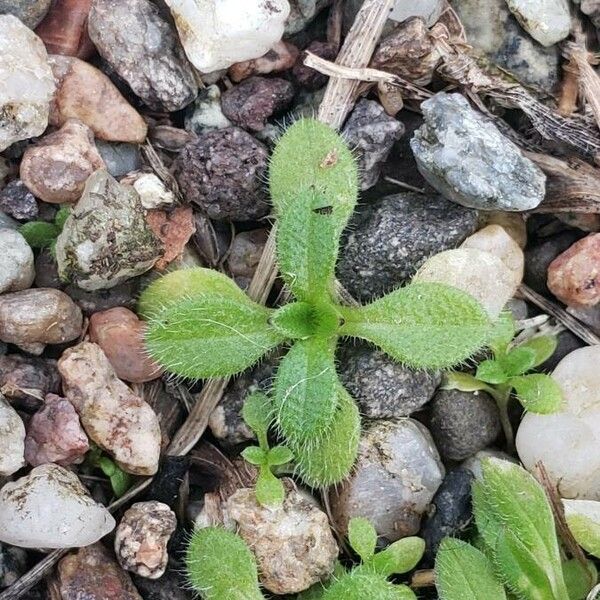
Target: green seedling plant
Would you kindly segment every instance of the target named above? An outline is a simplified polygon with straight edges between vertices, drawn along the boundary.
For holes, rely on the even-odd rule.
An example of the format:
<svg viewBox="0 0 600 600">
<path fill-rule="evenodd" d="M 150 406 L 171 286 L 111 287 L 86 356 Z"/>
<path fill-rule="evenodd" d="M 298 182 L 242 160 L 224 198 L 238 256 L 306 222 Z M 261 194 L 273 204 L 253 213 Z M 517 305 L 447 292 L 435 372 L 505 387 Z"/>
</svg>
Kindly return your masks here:
<svg viewBox="0 0 600 600">
<path fill-rule="evenodd" d="M 529 373 L 548 359 L 556 351 L 557 341 L 556 335 L 537 335 L 517 344 L 513 340 L 515 333 L 515 322 L 509 314 L 503 314 L 497 325 L 494 337 L 488 344 L 492 353 L 491 357 L 479 363 L 474 375 L 453 371 L 446 374 L 443 388 L 448 389 L 456 389 L 468 392 L 482 390 L 491 395 L 498 405 L 503 428 L 509 450 L 514 449 L 514 436 L 508 415 L 508 406 L 513 396 L 530 412 L 545 414 L 556 412 L 562 405 L 562 395 L 558 384 L 546 373 Z"/>
<path fill-rule="evenodd" d="M 99 468 L 109 480 L 114 496 L 118 499 L 125 494 L 131 486 L 133 482 L 131 475 L 122 470 L 114 461 L 104 454 L 99 446 L 93 445 L 86 456 L 86 463 L 92 467 Z"/>
<path fill-rule="evenodd" d="M 394 359 L 414 368 L 445 369 L 464 361 L 487 342 L 493 326 L 484 308 L 469 294 L 447 285 L 426 282 L 412 283 L 362 307 L 342 306 L 337 299 L 334 274 L 342 233 L 355 208 L 358 191 L 358 177 L 355 159 L 341 137 L 329 127 L 313 119 L 302 119 L 291 126 L 281 137 L 271 159 L 269 182 L 276 221 L 276 254 L 280 273 L 294 301 L 278 308 L 267 308 L 251 300 L 231 279 L 213 270 L 199 268 L 175 271 L 152 283 L 140 296 L 139 311 L 148 321 L 145 343 L 149 354 L 169 372 L 186 378 L 197 379 L 230 376 L 249 368 L 277 346 L 286 345 L 289 349 L 279 362 L 272 391 L 276 428 L 293 454 L 297 472 L 310 486 L 327 486 L 341 481 L 349 473 L 357 452 L 360 428 L 359 413 L 355 402 L 341 384 L 336 371 L 335 354 L 339 337 L 361 338 L 378 346 Z"/>
<path fill-rule="evenodd" d="M 283 502 L 285 495 L 285 489 L 283 484 L 273 472 L 274 468 L 290 463 L 293 457 L 292 453 L 286 446 L 280 445 L 270 448 L 267 435 L 274 418 L 274 411 L 272 402 L 264 393 L 256 392 L 248 397 L 244 404 L 242 413 L 244 420 L 257 436 L 258 446 L 250 446 L 245 448 L 242 453 L 243 458 L 250 463 L 258 467 L 259 471 L 255 488 L 256 499 L 262 506 L 280 506 Z"/>
<path fill-rule="evenodd" d="M 59 236 L 70 213 L 70 207 L 66 206 L 62 206 L 57 212 L 54 218 L 53 222 L 39 221 L 30 221 L 20 226 L 18 230 L 23 236 L 31 247 L 35 249 L 50 248 L 53 255 L 57 237 Z"/>
<path fill-rule="evenodd" d="M 377 534 L 368 520 L 360 518 L 350 520 L 348 534 L 351 547 L 361 559 L 361 563 L 348 571 L 338 563 L 331 579 L 323 584 L 318 584 L 298 596 L 297 600 L 417 600 L 409 586 L 388 582 L 390 576 L 410 572 L 421 559 L 425 549 L 425 542 L 419 537 L 407 537 L 392 544 L 380 552 L 376 552 Z M 196 530 L 192 535 L 186 554 L 186 568 L 191 586 L 205 600 L 261 600 L 265 598 L 260 588 L 256 560 L 250 549 L 238 535 L 220 527 L 210 527 Z"/>
<path fill-rule="evenodd" d="M 488 459 L 484 461 L 482 478 L 473 484 L 473 505 L 477 531 L 476 546 L 454 538 L 445 538 L 440 545 L 435 562 L 435 578 L 440 600 L 506 600 L 512 598 L 523 600 L 583 600 L 596 581 L 596 571 L 591 561 L 584 565 L 574 560 L 564 560 L 557 534 L 551 506 L 541 485 L 519 465 L 499 459 Z"/>
</svg>

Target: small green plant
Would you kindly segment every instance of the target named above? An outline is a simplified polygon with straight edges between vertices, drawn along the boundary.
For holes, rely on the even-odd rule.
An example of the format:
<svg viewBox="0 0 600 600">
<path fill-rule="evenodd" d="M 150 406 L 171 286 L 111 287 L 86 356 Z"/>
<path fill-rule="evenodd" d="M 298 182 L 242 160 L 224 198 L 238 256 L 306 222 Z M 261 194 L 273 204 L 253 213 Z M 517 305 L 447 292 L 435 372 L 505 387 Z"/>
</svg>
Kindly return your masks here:
<svg viewBox="0 0 600 600">
<path fill-rule="evenodd" d="M 285 496 L 284 484 L 273 473 L 273 468 L 289 463 L 293 457 L 292 453 L 286 446 L 280 445 L 270 448 L 267 436 L 268 430 L 273 420 L 274 414 L 272 402 L 264 393 L 256 392 L 247 398 L 243 407 L 243 417 L 245 422 L 256 434 L 259 445 L 246 447 L 242 453 L 243 458 L 250 463 L 257 466 L 259 470 L 255 491 L 257 501 L 263 506 L 277 506 L 282 504 Z"/>
<path fill-rule="evenodd" d="M 20 226 L 18 231 L 21 233 L 31 247 L 35 249 L 50 248 L 53 255 L 54 253 L 54 248 L 57 238 L 62 231 L 64 224 L 70 213 L 70 206 L 62 206 L 57 212 L 52 223 L 44 221 L 30 221 Z"/>
<path fill-rule="evenodd" d="M 484 460 L 482 479 L 473 484 L 473 501 L 477 535 L 477 548 L 457 539 L 447 538 L 440 544 L 435 563 L 435 578 L 440 600 L 503 600 L 514 597 L 524 600 L 581 600 L 596 582 L 596 572 L 591 562 L 584 566 L 572 561 L 563 561 L 551 507 L 543 489 L 537 481 L 521 467 L 510 462 L 496 459 Z"/>
<path fill-rule="evenodd" d="M 422 538 L 410 537 L 399 540 L 380 552 L 376 552 L 377 535 L 372 525 L 366 519 L 359 518 L 349 521 L 349 543 L 361 559 L 361 564 L 348 571 L 338 563 L 331 580 L 322 585 L 318 584 L 298 596 L 298 600 L 415 600 L 416 596 L 408 586 L 389 582 L 388 578 L 394 575 L 405 573 L 413 569 L 421 559 L 426 546 Z M 211 527 L 196 530 L 192 535 L 186 554 L 186 566 L 189 580 L 194 590 L 198 592 L 204 600 L 255 600 L 264 599 L 258 581 L 258 571 L 256 561 L 250 549 L 239 536 L 220 527 Z"/>
<path fill-rule="evenodd" d="M 467 359 L 488 341 L 492 326 L 484 308 L 471 296 L 455 288 L 437 283 L 412 283 L 360 308 L 339 305 L 334 290 L 334 274 L 342 233 L 355 207 L 358 191 L 357 169 L 353 155 L 336 132 L 316 120 L 302 119 L 289 128 L 274 149 L 270 170 L 270 190 L 277 220 L 276 251 L 281 275 L 296 301 L 273 310 L 251 301 L 232 280 L 213 270 L 193 269 L 173 272 L 151 284 L 140 297 L 139 312 L 149 320 L 145 343 L 151 356 L 173 374 L 196 379 L 229 376 L 247 369 L 276 347 L 286 343 L 290 348 L 278 365 L 273 392 L 276 426 L 293 454 L 297 470 L 307 484 L 317 487 L 338 483 L 348 474 L 357 453 L 360 427 L 358 407 L 340 383 L 335 367 L 335 352 L 339 337 L 360 337 L 380 347 L 394 359 L 416 368 L 445 369 Z"/>
<path fill-rule="evenodd" d="M 509 449 L 514 448 L 514 436 L 508 416 L 508 406 L 513 394 L 527 411 L 536 413 L 547 414 L 558 411 L 562 403 L 562 396 L 559 386 L 549 375 L 541 373 L 529 373 L 549 358 L 555 351 L 557 344 L 556 335 L 538 335 L 516 345 L 513 341 L 515 334 L 515 322 L 509 314 L 503 314 L 497 326 L 494 337 L 488 344 L 492 352 L 492 357 L 481 362 L 477 367 L 475 375 L 453 371 L 446 374 L 443 388 L 448 389 L 458 389 L 464 391 L 484 390 L 492 396 L 498 405 L 505 435 Z"/>
<path fill-rule="evenodd" d="M 102 452 L 101 448 L 93 444 L 86 456 L 86 463 L 92 467 L 99 468 L 109 479 L 112 490 L 116 498 L 123 496 L 131 486 L 133 482 L 131 475 L 122 470 L 116 463 Z"/>
</svg>

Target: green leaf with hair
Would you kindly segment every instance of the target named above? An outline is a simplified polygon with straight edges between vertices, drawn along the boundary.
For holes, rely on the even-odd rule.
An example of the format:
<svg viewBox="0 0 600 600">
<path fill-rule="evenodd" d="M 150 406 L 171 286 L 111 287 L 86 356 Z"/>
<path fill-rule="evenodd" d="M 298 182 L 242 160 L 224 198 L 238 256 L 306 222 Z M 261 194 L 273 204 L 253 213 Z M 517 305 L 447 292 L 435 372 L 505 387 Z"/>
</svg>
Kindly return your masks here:
<svg viewBox="0 0 600 600">
<path fill-rule="evenodd" d="M 532 412 L 542 414 L 549 414 L 558 411 L 561 407 L 563 402 L 562 393 L 557 383 L 551 376 L 544 374 L 534 374 L 536 373 L 510 378 L 509 383 L 514 387 L 517 397 L 525 409 Z"/>
</svg>

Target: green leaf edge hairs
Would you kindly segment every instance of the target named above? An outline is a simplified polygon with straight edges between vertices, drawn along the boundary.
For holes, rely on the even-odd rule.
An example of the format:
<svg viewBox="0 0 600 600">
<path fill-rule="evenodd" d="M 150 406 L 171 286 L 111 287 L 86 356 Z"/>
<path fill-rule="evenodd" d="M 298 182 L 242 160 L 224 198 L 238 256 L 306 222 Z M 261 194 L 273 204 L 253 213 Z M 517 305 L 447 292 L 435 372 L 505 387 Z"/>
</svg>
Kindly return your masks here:
<svg viewBox="0 0 600 600">
<path fill-rule="evenodd" d="M 301 119 L 288 128 L 279 140 L 271 158 L 269 184 L 277 224 L 276 251 L 280 273 L 295 302 L 273 309 L 254 303 L 232 280 L 217 271 L 200 268 L 175 271 L 152 283 L 140 296 L 139 313 L 148 320 L 146 346 L 150 355 L 169 372 L 186 378 L 199 379 L 235 375 L 250 367 L 279 345 L 288 345 L 288 351 L 279 362 L 272 392 L 275 427 L 294 457 L 298 475 L 311 487 L 337 484 L 349 474 L 357 454 L 361 421 L 357 405 L 341 384 L 336 371 L 335 352 L 339 337 L 359 337 L 382 348 L 392 358 L 413 368 L 446 369 L 463 362 L 491 340 L 495 325 L 482 305 L 466 292 L 442 283 L 416 282 L 395 290 L 363 307 L 340 306 L 334 293 L 335 271 L 342 233 L 355 209 L 358 193 L 358 174 L 355 159 L 339 133 L 314 119 Z"/>
</svg>

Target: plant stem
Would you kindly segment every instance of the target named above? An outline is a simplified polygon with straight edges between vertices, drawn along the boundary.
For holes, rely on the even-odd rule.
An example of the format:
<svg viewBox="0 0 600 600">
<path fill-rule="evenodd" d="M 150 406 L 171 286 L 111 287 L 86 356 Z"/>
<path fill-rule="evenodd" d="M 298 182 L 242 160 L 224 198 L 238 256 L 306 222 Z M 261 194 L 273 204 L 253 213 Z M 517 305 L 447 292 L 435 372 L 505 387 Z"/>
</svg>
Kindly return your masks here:
<svg viewBox="0 0 600 600">
<path fill-rule="evenodd" d="M 499 414 L 502 427 L 506 439 L 507 451 L 508 453 L 512 453 L 515 451 L 514 434 L 512 426 L 509 417 L 508 410 L 508 406 L 511 398 L 512 386 L 505 384 L 488 389 L 495 400 L 499 410 Z"/>
</svg>

